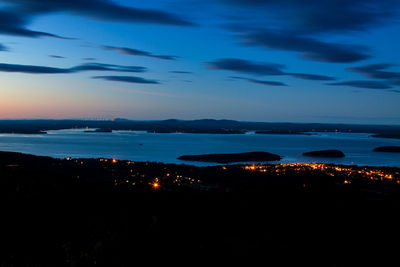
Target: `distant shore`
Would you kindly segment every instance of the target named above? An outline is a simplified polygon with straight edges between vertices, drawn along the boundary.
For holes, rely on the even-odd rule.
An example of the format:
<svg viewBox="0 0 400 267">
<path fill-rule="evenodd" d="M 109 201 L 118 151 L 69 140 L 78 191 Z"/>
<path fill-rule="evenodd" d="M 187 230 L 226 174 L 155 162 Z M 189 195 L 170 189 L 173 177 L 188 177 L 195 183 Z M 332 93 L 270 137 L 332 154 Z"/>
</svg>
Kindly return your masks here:
<svg viewBox="0 0 400 267">
<path fill-rule="evenodd" d="M 372 137 L 400 139 L 400 126 L 394 125 L 373 125 L 309 123 L 282 123 L 260 122 L 252 122 L 228 120 L 201 119 L 199 120 L 179 120 L 175 119 L 147 121 L 129 120 L 124 119 L 106 120 L 54 120 L 42 119 L 40 120 L 28 119 L 22 120 L 0 120 L 0 133 L 40 134 L 44 134 L 50 130 L 73 129 L 83 129 L 87 128 L 94 129 L 107 129 L 107 132 L 117 130 L 145 131 L 156 133 L 193 133 L 216 134 L 242 134 L 250 132 L 254 132 L 257 134 L 281 134 L 308 135 L 314 132 L 330 132 L 353 133 L 372 133 Z M 97 132 L 105 132 L 103 131 L 94 131 Z"/>
</svg>

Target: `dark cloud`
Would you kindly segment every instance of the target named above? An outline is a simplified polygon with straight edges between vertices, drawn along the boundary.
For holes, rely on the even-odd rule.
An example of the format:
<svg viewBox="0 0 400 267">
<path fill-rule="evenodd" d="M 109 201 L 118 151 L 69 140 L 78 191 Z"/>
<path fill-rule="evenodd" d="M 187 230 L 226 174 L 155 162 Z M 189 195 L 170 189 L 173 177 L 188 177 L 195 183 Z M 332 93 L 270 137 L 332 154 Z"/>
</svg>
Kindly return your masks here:
<svg viewBox="0 0 400 267">
<path fill-rule="evenodd" d="M 296 52 L 304 59 L 332 63 L 347 63 L 361 61 L 370 57 L 366 47 L 362 46 L 328 41 L 333 34 L 348 34 L 357 31 L 366 31 L 372 28 L 393 23 L 399 21 L 400 1 L 396 0 L 337 0 L 333 1 L 327 0 L 283 0 L 279 1 L 271 0 L 218 0 L 228 5 L 240 7 L 238 14 L 243 20 L 239 22 L 234 22 L 225 26 L 230 30 L 236 32 L 237 36 L 242 40 L 243 44 L 257 46 L 269 49 Z"/>
<path fill-rule="evenodd" d="M 265 76 L 291 76 L 295 78 L 306 80 L 324 81 L 335 80 L 335 78 L 333 77 L 322 75 L 313 74 L 297 73 L 291 73 L 280 70 L 286 67 L 280 64 L 268 63 L 257 63 L 246 60 L 240 59 L 226 58 L 224 59 L 219 59 L 212 62 L 206 62 L 207 66 L 211 69 L 223 70 L 227 70 L 236 72 L 240 73 L 256 75 Z M 253 80 L 254 82 L 258 80 Z"/>
<path fill-rule="evenodd" d="M 278 1 L 272 0 L 219 0 L 225 3 L 229 4 L 245 6 L 253 9 L 253 13 L 260 13 L 269 18 L 274 19 L 283 27 L 305 33 L 314 33 L 332 31 L 336 32 L 361 31 L 393 21 L 398 14 L 399 8 L 399 0 L 337 0 L 333 1 L 313 0 L 282 0 Z"/>
<path fill-rule="evenodd" d="M 96 60 L 96 58 L 87 57 L 89 58 L 84 58 L 81 60 L 90 61 Z"/>
<path fill-rule="evenodd" d="M 238 79 L 247 81 L 252 83 L 264 85 L 269 86 L 287 86 L 287 85 L 281 82 L 272 81 L 268 81 L 255 79 L 243 77 L 231 76 L 230 78 L 234 79 Z"/>
<path fill-rule="evenodd" d="M 73 72 L 69 69 L 57 68 L 41 66 L 28 65 L 8 64 L 0 64 L 0 72 L 17 72 L 21 73 L 38 74 L 53 74 L 66 73 L 70 73 Z"/>
<path fill-rule="evenodd" d="M 65 59 L 65 57 L 57 55 L 49 55 L 49 57 L 59 59 Z"/>
<path fill-rule="evenodd" d="M 249 61 L 241 59 L 227 58 L 222 59 L 218 59 L 212 62 L 206 62 L 207 66 L 211 69 L 224 70 L 234 71 L 235 72 L 259 75 L 286 75 L 281 69 L 285 67 L 284 65 L 271 63 L 256 63 Z"/>
<path fill-rule="evenodd" d="M 294 33 L 263 30 L 263 31 L 242 34 L 241 37 L 245 45 L 252 45 L 259 46 L 270 49 L 290 51 L 302 53 L 299 55 L 305 59 L 317 61 L 336 63 L 346 63 L 360 61 L 369 58 L 369 56 L 363 52 L 367 48 L 360 46 L 323 42 L 310 37 L 299 36 Z"/>
<path fill-rule="evenodd" d="M 169 73 L 180 74 L 192 74 L 192 72 L 186 71 L 169 71 Z"/>
<path fill-rule="evenodd" d="M 85 64 L 70 68 L 57 68 L 51 67 L 30 65 L 8 64 L 2 63 L 4 64 L 0 64 L 0 72 L 14 72 L 18 73 L 39 74 L 60 74 L 75 73 L 85 71 L 106 71 L 129 72 L 144 72 L 147 68 L 136 66 L 125 66 L 105 64 L 97 63 Z"/>
<path fill-rule="evenodd" d="M 25 27 L 29 23 L 30 17 L 28 16 L 24 16 L 21 14 L 10 11 L 0 10 L 0 34 L 20 36 L 27 37 L 35 38 L 44 37 L 50 37 L 62 39 L 73 40 L 74 38 L 63 37 L 58 35 L 45 32 L 37 31 L 30 30 Z"/>
<path fill-rule="evenodd" d="M 370 81 L 358 80 L 356 81 L 345 81 L 333 83 L 329 83 L 326 85 L 339 86 L 347 86 L 359 88 L 372 89 L 388 89 L 392 88 L 390 85 L 384 82 L 380 81 Z"/>
<path fill-rule="evenodd" d="M 323 81 L 335 80 L 336 78 L 330 76 L 320 75 L 311 74 L 297 73 L 291 73 L 287 75 L 290 75 L 296 78 L 306 80 Z"/>
<path fill-rule="evenodd" d="M 8 51 L 8 48 L 0 43 L 0 51 Z"/>
<path fill-rule="evenodd" d="M 108 71 L 129 72 L 142 72 L 146 71 L 146 67 L 136 66 L 125 66 L 108 64 L 96 63 L 87 63 L 71 68 L 70 70 L 74 72 L 87 71 Z"/>
<path fill-rule="evenodd" d="M 364 76 L 364 77 L 378 79 L 400 79 L 400 72 L 394 72 L 384 71 L 384 70 L 393 66 L 392 64 L 372 64 L 368 65 L 356 67 L 353 67 L 347 68 L 348 71 L 355 72 L 360 74 Z"/>
<path fill-rule="evenodd" d="M 7 2 L 11 4 L 21 12 L 29 14 L 42 14 L 54 12 L 65 12 L 104 21 L 111 21 L 128 22 L 143 23 L 186 26 L 192 26 L 193 23 L 168 12 L 151 9 L 140 9 L 121 5 L 109 0 L 0 0 L 0 2 Z"/>
<path fill-rule="evenodd" d="M 399 78 L 395 78 L 390 80 L 390 82 L 391 84 L 400 86 L 400 76 Z"/>
<path fill-rule="evenodd" d="M 176 60 L 177 56 L 165 55 L 155 55 L 151 53 L 146 51 L 129 48 L 123 47 L 106 46 L 102 46 L 103 49 L 107 50 L 111 50 L 116 51 L 122 54 L 136 56 L 144 56 L 148 57 L 161 59 L 166 60 Z"/>
<path fill-rule="evenodd" d="M 94 76 L 93 79 L 101 79 L 111 81 L 123 82 L 130 83 L 152 84 L 159 84 L 159 82 L 155 80 L 151 80 L 142 78 L 143 77 L 127 76 Z"/>
</svg>

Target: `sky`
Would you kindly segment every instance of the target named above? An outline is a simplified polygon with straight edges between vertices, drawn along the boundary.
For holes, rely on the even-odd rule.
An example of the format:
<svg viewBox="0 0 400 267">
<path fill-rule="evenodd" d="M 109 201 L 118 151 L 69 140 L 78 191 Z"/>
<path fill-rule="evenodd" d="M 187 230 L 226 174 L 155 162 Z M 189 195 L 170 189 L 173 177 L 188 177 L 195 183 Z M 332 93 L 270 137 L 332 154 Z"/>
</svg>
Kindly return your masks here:
<svg viewBox="0 0 400 267">
<path fill-rule="evenodd" d="M 243 121 L 400 124 L 400 0 L 170 0 L 0 0 L 0 119 L 29 118 L 64 118 L 101 119 L 124 118 L 137 120 L 182 119 L 231 119 Z"/>
</svg>

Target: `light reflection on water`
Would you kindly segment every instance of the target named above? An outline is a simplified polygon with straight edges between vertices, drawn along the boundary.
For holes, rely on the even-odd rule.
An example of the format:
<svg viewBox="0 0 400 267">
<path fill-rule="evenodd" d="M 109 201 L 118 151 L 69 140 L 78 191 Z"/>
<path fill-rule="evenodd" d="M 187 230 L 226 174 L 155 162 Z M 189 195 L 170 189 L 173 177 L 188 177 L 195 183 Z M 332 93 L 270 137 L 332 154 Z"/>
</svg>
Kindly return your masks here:
<svg viewBox="0 0 400 267">
<path fill-rule="evenodd" d="M 380 146 L 395 145 L 400 145 L 400 139 L 371 138 L 369 134 L 361 133 L 316 133 L 309 135 L 234 134 L 230 135 L 218 134 L 188 134 L 180 133 L 162 134 L 133 131 L 115 131 L 111 133 L 85 133 L 82 129 L 78 130 L 69 130 L 49 131 L 47 135 L 5 134 L 0 134 L 0 151 L 12 151 L 63 158 L 68 157 L 96 158 L 100 157 L 124 159 L 139 161 L 153 161 L 169 163 L 204 165 L 213 165 L 208 163 L 184 162 L 177 159 L 180 155 L 195 154 L 220 153 L 232 153 L 258 151 L 265 151 L 283 156 L 282 162 L 327 162 L 341 164 L 372 165 L 377 166 L 395 166 L 400 167 L 400 153 L 382 153 L 372 152 L 373 148 Z M 339 149 L 345 153 L 347 157 L 340 159 L 321 159 L 302 157 L 302 152 L 325 149 Z"/>
</svg>

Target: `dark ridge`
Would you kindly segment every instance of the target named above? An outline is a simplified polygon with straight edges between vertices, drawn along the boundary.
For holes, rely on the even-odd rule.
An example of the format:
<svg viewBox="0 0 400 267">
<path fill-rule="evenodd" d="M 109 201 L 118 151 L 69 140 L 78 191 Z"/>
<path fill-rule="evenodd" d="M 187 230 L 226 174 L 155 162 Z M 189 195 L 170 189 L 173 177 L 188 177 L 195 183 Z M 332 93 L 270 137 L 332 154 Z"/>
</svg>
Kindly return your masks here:
<svg viewBox="0 0 400 267">
<path fill-rule="evenodd" d="M 400 146 L 381 146 L 383 147 L 378 147 L 372 150 L 375 152 L 385 152 L 400 153 Z"/>
<path fill-rule="evenodd" d="M 316 151 L 306 152 L 302 154 L 303 156 L 316 157 L 323 157 L 336 158 L 345 157 L 345 155 L 342 151 L 338 150 L 323 150 L 319 151 Z"/>
<path fill-rule="evenodd" d="M 274 161 L 278 161 L 282 158 L 278 155 L 266 152 L 249 152 L 247 153 L 238 153 L 216 154 L 190 155 L 179 156 L 181 157 L 177 158 L 181 160 L 192 161 L 213 162 L 220 163 L 243 162 L 259 162 Z"/>
</svg>

